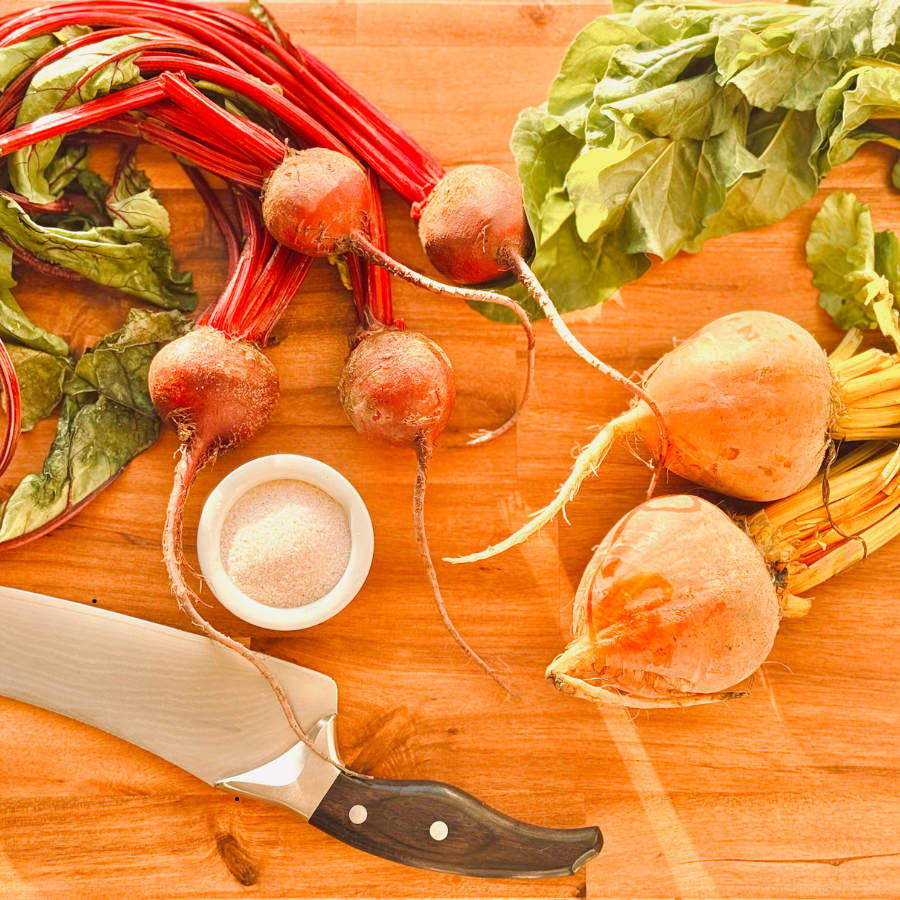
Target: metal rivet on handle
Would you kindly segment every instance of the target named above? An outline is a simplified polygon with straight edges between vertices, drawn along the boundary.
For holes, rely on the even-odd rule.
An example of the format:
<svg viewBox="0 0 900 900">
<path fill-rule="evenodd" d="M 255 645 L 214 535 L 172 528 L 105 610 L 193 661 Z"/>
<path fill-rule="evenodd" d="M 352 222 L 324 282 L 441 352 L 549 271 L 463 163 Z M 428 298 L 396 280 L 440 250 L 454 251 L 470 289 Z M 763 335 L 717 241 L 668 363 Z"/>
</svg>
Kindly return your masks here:
<svg viewBox="0 0 900 900">
<path fill-rule="evenodd" d="M 448 836 L 449 830 L 448 826 L 442 821 L 439 820 L 432 823 L 430 827 L 430 836 L 437 841 L 442 841 Z"/>
<path fill-rule="evenodd" d="M 361 805 L 354 805 L 349 811 L 349 818 L 351 822 L 356 825 L 361 825 L 366 821 L 368 813 L 366 808 Z"/>
</svg>

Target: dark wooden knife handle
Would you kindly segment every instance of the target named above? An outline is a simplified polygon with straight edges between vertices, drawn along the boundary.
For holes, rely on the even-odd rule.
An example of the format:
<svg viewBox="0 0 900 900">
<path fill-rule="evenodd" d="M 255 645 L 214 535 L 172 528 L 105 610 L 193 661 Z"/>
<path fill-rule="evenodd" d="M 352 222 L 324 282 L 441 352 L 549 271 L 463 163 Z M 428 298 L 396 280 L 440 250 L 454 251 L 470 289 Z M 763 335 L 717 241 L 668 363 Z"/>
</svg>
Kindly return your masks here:
<svg viewBox="0 0 900 900">
<path fill-rule="evenodd" d="M 603 838 L 597 826 L 566 830 L 529 825 L 504 815 L 466 793 L 444 783 L 427 781 L 361 780 L 340 774 L 309 820 L 311 824 L 339 840 L 368 853 L 411 866 L 460 875 L 500 878 L 538 878 L 570 875 L 600 852 Z"/>
</svg>

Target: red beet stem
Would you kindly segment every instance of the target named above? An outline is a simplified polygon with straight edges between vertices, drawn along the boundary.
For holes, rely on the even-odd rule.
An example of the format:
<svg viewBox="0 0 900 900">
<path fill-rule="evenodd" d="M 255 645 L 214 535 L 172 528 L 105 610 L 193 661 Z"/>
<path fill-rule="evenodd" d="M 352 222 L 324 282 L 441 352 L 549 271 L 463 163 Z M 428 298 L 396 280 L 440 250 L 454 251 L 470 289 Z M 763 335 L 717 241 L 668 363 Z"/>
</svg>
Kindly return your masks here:
<svg viewBox="0 0 900 900">
<path fill-rule="evenodd" d="M 241 69 L 267 82 L 274 81 L 282 85 L 291 100 L 307 110 L 337 133 L 345 134 L 353 149 L 366 159 L 411 203 L 421 203 L 444 173 L 440 164 L 383 112 L 364 98 L 317 58 L 292 46 L 290 50 L 276 40 L 254 21 L 226 11 L 205 8 L 202 4 L 118 3 L 97 2 L 92 4 L 74 3 L 43 10 L 33 10 L 11 18 L 1 32 L 0 46 L 57 29 L 67 24 L 129 25 L 135 30 L 172 32 L 172 27 L 234 61 Z M 144 15 L 127 15 L 135 11 Z"/>
<path fill-rule="evenodd" d="M 71 208 L 71 203 L 65 199 L 60 199 L 50 203 L 44 204 L 34 202 L 20 195 L 10 191 L 0 190 L 0 195 L 7 197 L 17 203 L 26 213 L 33 214 L 56 213 L 68 212 Z"/>
<path fill-rule="evenodd" d="M 249 196 L 242 192 L 237 197 L 241 226 L 245 236 L 245 242 L 237 263 L 229 281 L 219 298 L 199 317 L 198 326 L 208 325 L 230 336 L 228 328 L 235 314 L 235 307 L 239 308 L 250 289 L 262 258 L 263 238 L 263 229 Z"/>
<path fill-rule="evenodd" d="M 369 289 L 368 274 L 371 267 L 355 254 L 350 254 L 344 257 L 347 263 L 354 301 L 354 305 L 358 325 L 363 329 L 367 328 L 369 324 L 367 317 L 367 303 Z"/>
<path fill-rule="evenodd" d="M 392 296 L 389 273 L 380 265 L 367 263 L 365 304 L 377 320 L 386 325 L 393 325 Z M 388 236 L 378 175 L 373 169 L 367 169 L 372 203 L 368 223 L 369 237 L 373 245 L 388 254 Z"/>
<path fill-rule="evenodd" d="M 238 338 L 265 345 L 274 326 L 299 289 L 311 266 L 312 260 L 275 243 L 262 226 L 258 204 L 245 193 L 240 193 L 237 198 L 242 228 L 246 236 L 246 241 L 228 284 L 219 299 L 206 310 L 200 318 L 198 324 L 212 327 L 233 338 Z"/>
<path fill-rule="evenodd" d="M 21 126 L 0 136 L 0 155 L 5 155 L 44 140 L 62 135 L 95 124 L 118 114 L 143 107 L 164 97 L 164 87 L 160 78 L 155 78 L 69 109 L 45 115 L 34 121 Z"/>
<path fill-rule="evenodd" d="M 284 159 L 285 146 L 268 131 L 250 120 L 241 119 L 218 106 L 206 97 L 191 84 L 184 75 L 165 72 L 159 76 L 166 96 L 188 114 L 196 118 L 201 125 L 217 135 L 218 139 L 231 143 L 254 161 L 264 171 L 268 171 L 276 166 Z"/>
<path fill-rule="evenodd" d="M 95 127 L 104 133 L 138 137 L 184 158 L 194 164 L 229 181 L 258 191 L 263 184 L 264 176 L 258 166 L 218 151 L 153 119 L 138 119 L 128 115 L 102 120 Z M 147 111 L 155 116 L 168 117 L 163 104 L 153 104 Z"/>
<path fill-rule="evenodd" d="M 229 278 L 234 273 L 241 251 L 241 241 L 239 233 L 216 193 L 198 168 L 190 164 L 182 163 L 182 168 L 203 201 L 225 242 L 229 261 Z"/>
<path fill-rule="evenodd" d="M 72 281 L 79 281 L 83 279 L 82 275 L 63 266 L 41 260 L 30 251 L 19 245 L 4 234 L 0 233 L 0 240 L 11 248 L 16 259 L 24 263 L 41 274 Z"/>
<path fill-rule="evenodd" d="M 291 129 L 302 143 L 326 148 L 351 156 L 349 149 L 340 140 L 302 109 L 267 85 L 245 73 L 212 63 L 177 54 L 148 53 L 138 58 L 138 65 L 142 71 L 180 72 L 189 77 L 208 80 L 222 87 L 242 94 L 265 109 Z"/>
<path fill-rule="evenodd" d="M 64 108 L 68 100 L 80 90 L 91 78 L 108 65 L 131 56 L 136 57 L 151 50 L 173 50 L 185 52 L 227 67 L 232 65 L 228 58 L 201 44 L 190 39 L 171 36 L 148 40 L 118 50 L 105 56 L 85 71 L 67 91 L 56 106 L 56 110 Z M 101 37 L 105 37 L 104 32 L 99 32 Z"/>
<path fill-rule="evenodd" d="M 6 403 L 6 422 L 5 431 L 0 449 L 0 474 L 6 471 L 14 456 L 17 448 L 21 425 L 21 396 L 17 374 L 4 342 L 0 341 L 0 382 L 2 386 Z"/>
</svg>

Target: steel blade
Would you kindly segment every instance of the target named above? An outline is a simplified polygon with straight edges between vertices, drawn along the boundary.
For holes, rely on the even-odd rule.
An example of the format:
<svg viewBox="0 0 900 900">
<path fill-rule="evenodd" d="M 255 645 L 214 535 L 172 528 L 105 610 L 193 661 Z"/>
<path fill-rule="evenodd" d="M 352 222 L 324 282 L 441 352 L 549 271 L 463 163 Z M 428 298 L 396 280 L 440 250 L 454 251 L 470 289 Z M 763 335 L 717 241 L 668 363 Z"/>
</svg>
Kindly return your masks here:
<svg viewBox="0 0 900 900">
<path fill-rule="evenodd" d="M 75 718 L 118 736 L 169 761 L 211 784 L 261 766 L 286 753 L 297 741 L 269 685 L 248 660 L 204 637 L 91 606 L 0 586 L 0 694 Z M 337 686 L 325 675 L 261 653 L 282 684 L 297 720 L 306 731 L 337 711 Z"/>
</svg>

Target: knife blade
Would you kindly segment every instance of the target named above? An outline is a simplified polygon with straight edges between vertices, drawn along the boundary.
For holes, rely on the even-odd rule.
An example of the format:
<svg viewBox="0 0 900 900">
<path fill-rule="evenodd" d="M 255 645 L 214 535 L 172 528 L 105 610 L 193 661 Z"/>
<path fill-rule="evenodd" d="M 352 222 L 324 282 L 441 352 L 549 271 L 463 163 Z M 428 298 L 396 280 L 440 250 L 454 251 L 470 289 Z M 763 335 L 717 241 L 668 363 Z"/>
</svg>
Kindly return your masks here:
<svg viewBox="0 0 900 900">
<path fill-rule="evenodd" d="M 602 837 L 598 828 L 555 829 L 529 825 L 506 816 L 456 788 L 437 782 L 353 778 L 309 751 L 291 730 L 271 688 L 250 662 L 203 637 L 88 605 L 0 586 L 0 694 L 85 722 L 152 752 L 219 789 L 272 803 L 305 817 L 313 826 L 363 851 L 414 867 L 481 877 L 531 878 L 570 875 L 601 851 Z M 340 763 L 335 733 L 337 686 L 329 676 L 260 653 L 282 684 L 296 718 L 318 749 Z"/>
</svg>

